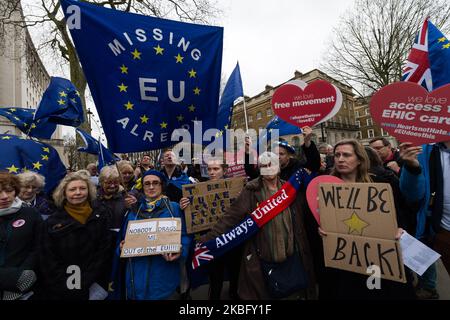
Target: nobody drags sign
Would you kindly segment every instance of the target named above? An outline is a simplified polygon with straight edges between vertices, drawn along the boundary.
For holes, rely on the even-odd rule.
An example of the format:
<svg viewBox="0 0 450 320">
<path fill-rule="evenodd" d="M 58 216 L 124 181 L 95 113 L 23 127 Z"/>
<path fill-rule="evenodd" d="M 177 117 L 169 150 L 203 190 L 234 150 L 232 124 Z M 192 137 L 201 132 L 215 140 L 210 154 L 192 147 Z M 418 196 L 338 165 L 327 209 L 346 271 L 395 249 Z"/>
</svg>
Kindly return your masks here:
<svg viewBox="0 0 450 320">
<path fill-rule="evenodd" d="M 397 82 L 384 87 L 373 96 L 370 103 L 370 112 L 375 122 L 386 131 L 401 141 L 406 142 L 410 142 L 417 145 L 450 140 L 450 85 L 445 85 L 431 92 L 429 92 L 421 86 L 415 83 L 407 82 Z"/>
<path fill-rule="evenodd" d="M 157 255 L 164 253 L 176 253 L 181 251 L 181 218 L 160 218 L 158 219 L 148 219 L 132 221 L 129 221 L 125 238 L 125 242 L 121 254 L 121 258 L 125 258 L 142 256 Z"/>
</svg>

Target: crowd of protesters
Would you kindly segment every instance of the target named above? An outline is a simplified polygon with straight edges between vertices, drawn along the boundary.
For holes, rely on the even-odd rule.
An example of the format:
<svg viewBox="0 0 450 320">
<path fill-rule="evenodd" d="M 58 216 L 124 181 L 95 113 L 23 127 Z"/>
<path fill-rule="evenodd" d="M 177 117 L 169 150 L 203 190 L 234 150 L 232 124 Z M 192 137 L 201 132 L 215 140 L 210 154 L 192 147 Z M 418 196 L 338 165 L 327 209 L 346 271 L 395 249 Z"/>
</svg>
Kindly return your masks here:
<svg viewBox="0 0 450 320">
<path fill-rule="evenodd" d="M 134 300 L 189 299 L 195 287 L 189 267 L 195 241 L 205 242 L 229 230 L 260 204 L 271 197 L 300 167 L 313 175 L 329 174 L 340 178 L 346 183 L 366 183 L 383 182 L 391 185 L 394 195 L 399 239 L 404 229 L 440 253 L 446 269 L 450 273 L 450 141 L 419 147 L 404 142 L 395 150 L 385 138 L 375 138 L 365 147 L 356 140 L 343 140 L 333 146 L 326 144 L 314 145 L 311 128 L 303 128 L 304 143 L 298 151 L 285 141 L 280 141 L 274 149 L 257 156 L 257 164 L 250 164 L 252 141 L 247 138 L 245 148 L 245 168 L 247 182 L 237 198 L 210 230 L 196 234 L 187 234 L 183 211 L 189 204 L 189 199 L 183 197 L 181 185 L 227 178 L 227 164 L 219 156 L 206 161 L 208 177 L 203 176 L 198 165 L 185 165 L 172 150 L 164 150 L 160 164 L 152 163 L 146 154 L 137 166 L 125 160 L 101 169 L 98 176 L 96 164 L 89 164 L 86 170 L 68 173 L 51 194 L 44 194 L 45 178 L 37 173 L 27 172 L 16 175 L 0 171 L 0 300 L 90 300 L 96 289 L 104 290 L 106 299 Z M 432 265 L 414 286 L 413 273 L 408 268 L 406 284 L 383 280 L 381 290 L 369 290 L 366 285 L 367 276 L 324 266 L 322 238 L 328 235 L 316 222 L 306 204 L 306 186 L 301 186 L 294 202 L 258 231 L 256 235 L 209 264 L 204 270 L 209 288 L 209 300 L 221 299 L 224 280 L 229 279 L 228 299 L 274 299 L 265 281 L 261 260 L 279 264 L 296 256 L 307 279 L 307 286 L 282 298 L 289 299 L 437 299 L 436 266 Z M 181 252 L 153 256 L 120 258 L 128 220 L 180 217 L 182 223 Z M 80 284 L 70 279 L 78 267 L 81 272 Z"/>
</svg>

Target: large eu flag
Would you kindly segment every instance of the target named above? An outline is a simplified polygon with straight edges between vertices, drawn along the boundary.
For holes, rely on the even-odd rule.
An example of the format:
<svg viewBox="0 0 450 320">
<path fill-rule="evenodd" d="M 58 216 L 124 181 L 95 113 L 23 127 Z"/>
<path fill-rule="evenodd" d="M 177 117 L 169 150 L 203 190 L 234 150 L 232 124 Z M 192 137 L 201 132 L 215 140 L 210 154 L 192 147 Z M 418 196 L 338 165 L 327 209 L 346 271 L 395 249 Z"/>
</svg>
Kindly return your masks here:
<svg viewBox="0 0 450 320">
<path fill-rule="evenodd" d="M 24 172 L 28 170 L 37 172 L 45 177 L 45 190 L 48 195 L 57 186 L 59 182 L 66 174 L 66 169 L 59 156 L 58 152 L 50 145 L 33 140 L 20 137 L 14 135 L 0 134 L 0 148 L 2 151 L 2 155 L 0 158 L 0 170 L 6 170 L 11 173 L 16 174 Z"/>
<path fill-rule="evenodd" d="M 22 108 L 12 107 L 6 108 L 2 107 L 4 108 L 0 108 L 0 115 L 8 119 L 14 124 L 23 132 L 29 136 L 33 137 L 46 139 L 50 139 L 56 128 L 56 123 L 49 122 L 47 118 L 43 119 L 34 120 L 35 109 Z"/>
<path fill-rule="evenodd" d="M 450 40 L 442 34 L 443 33 L 426 18 L 416 38 L 403 71 L 402 81 L 415 82 L 423 86 L 429 91 L 436 89 L 446 84 L 450 83 Z"/>
<path fill-rule="evenodd" d="M 80 9 L 80 28 L 70 30 L 110 148 L 114 152 L 133 152 L 158 149 L 172 145 L 171 134 L 177 128 L 189 129 L 192 135 L 194 120 L 202 121 L 203 130 L 215 127 L 219 97 L 223 34 L 223 28 L 178 22 L 114 10 L 74 0 L 60 0 L 67 19 L 72 15 L 66 11 L 68 6 L 75 5 Z"/>
</svg>

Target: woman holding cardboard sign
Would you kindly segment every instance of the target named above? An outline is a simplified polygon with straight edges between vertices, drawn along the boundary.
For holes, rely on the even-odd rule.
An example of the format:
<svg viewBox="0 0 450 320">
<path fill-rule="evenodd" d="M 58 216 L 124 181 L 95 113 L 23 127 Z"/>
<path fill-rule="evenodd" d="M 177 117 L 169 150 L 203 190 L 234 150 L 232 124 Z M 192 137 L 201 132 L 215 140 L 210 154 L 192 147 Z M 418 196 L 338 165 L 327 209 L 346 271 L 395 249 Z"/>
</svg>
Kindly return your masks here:
<svg viewBox="0 0 450 320">
<path fill-rule="evenodd" d="M 113 294 L 111 298 L 116 299 L 124 298 L 130 300 L 156 300 L 171 299 L 175 296 L 177 287 L 180 285 L 180 270 L 187 256 L 191 239 L 186 233 L 184 219 L 182 213 L 178 204 L 170 201 L 164 194 L 165 187 L 167 182 L 165 177 L 161 172 L 154 170 L 147 170 L 143 176 L 143 185 L 144 199 L 140 202 L 139 207 L 129 213 L 121 233 L 122 235 L 121 239 L 124 239 L 126 228 L 130 221 L 147 219 L 168 218 L 181 218 L 182 223 L 181 244 L 181 251 L 177 253 L 165 253 L 157 255 L 143 256 L 127 258 L 120 266 L 124 272 L 121 280 L 120 277 L 122 272 L 116 268 L 116 279 L 113 278 L 112 289 Z M 124 245 L 124 240 L 122 240 L 118 248 L 117 252 L 118 256 Z"/>
<path fill-rule="evenodd" d="M 407 284 L 388 280 L 380 279 L 379 286 L 370 287 L 368 279 L 371 273 L 364 275 L 339 269 L 325 268 L 324 275 L 325 278 L 319 289 L 321 299 L 414 299 L 412 287 L 412 279 L 406 269 Z M 353 139 L 343 140 L 336 144 L 334 148 L 335 166 L 331 174 L 340 178 L 346 183 L 372 183 L 374 181 L 369 174 L 369 160 L 363 146 L 357 141 Z M 349 264 L 361 261 L 368 261 L 366 250 L 370 250 L 370 245 L 364 245 L 364 253 L 358 252 L 357 247 L 353 243 L 351 251 Z M 344 221 L 358 220 L 359 226 L 369 225 L 354 213 L 351 219 Z M 399 219 L 403 213 L 397 211 L 397 221 L 400 227 L 403 219 Z M 323 229 L 319 228 L 319 232 L 322 237 L 328 237 L 327 233 Z M 396 239 L 398 240 L 404 230 L 400 228 L 397 230 Z M 333 259 L 343 252 L 341 247 L 336 252 Z M 394 201 L 400 200 L 397 196 Z M 364 236 L 360 236 L 359 239 L 364 239 Z M 323 221 L 321 218 L 321 223 L 323 226 Z"/>
</svg>

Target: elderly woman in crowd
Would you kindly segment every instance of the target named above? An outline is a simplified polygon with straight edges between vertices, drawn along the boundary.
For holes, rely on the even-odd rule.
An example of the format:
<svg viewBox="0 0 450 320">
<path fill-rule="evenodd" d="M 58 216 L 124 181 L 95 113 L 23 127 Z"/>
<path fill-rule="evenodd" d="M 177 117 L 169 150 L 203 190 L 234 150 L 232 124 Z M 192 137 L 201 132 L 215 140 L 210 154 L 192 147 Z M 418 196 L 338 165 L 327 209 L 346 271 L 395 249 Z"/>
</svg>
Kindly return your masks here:
<svg viewBox="0 0 450 320">
<path fill-rule="evenodd" d="M 165 253 L 160 255 L 156 255 L 140 257 L 127 258 L 126 262 L 120 265 L 124 270 L 124 279 L 120 280 L 116 278 L 113 287 L 114 293 L 117 294 L 124 291 L 124 298 L 130 300 L 156 300 L 171 299 L 175 298 L 177 288 L 180 284 L 180 270 L 187 256 L 191 239 L 186 233 L 184 219 L 178 203 L 170 201 L 164 193 L 167 181 L 165 177 L 161 172 L 154 170 L 147 170 L 143 176 L 143 189 L 145 196 L 136 208 L 129 213 L 127 217 L 127 221 L 162 218 L 182 218 L 181 249 L 179 253 Z M 118 253 L 122 250 L 124 240 L 119 244 Z M 122 238 L 124 237 L 127 224 L 124 224 Z M 112 298 L 121 298 L 116 295 Z"/>
<path fill-rule="evenodd" d="M 23 201 L 23 205 L 34 208 L 40 213 L 43 220 L 46 220 L 49 216 L 54 210 L 52 202 L 46 197 L 42 191 L 45 185 L 45 177 L 35 172 L 31 171 L 28 171 L 17 175 L 19 179 L 21 185 L 20 189 L 19 198 Z"/>
<path fill-rule="evenodd" d="M 32 293 L 31 289 L 36 280 L 37 254 L 37 237 L 41 220 L 39 215 L 35 209 L 22 206 L 22 201 L 18 197 L 20 190 L 20 183 L 18 177 L 6 172 L 0 172 L 0 300 L 6 300 L 27 299 Z"/>
<path fill-rule="evenodd" d="M 41 294 L 44 299 L 83 300 L 89 300 L 89 290 L 95 283 L 106 289 L 109 272 L 108 260 L 111 246 L 111 236 L 108 230 L 110 217 L 110 210 L 103 205 L 92 205 L 96 195 L 96 188 L 85 173 L 76 172 L 66 176 L 60 183 L 53 195 L 56 211 L 44 222 L 40 238 L 40 247 L 39 256 L 40 268 Z"/>
</svg>

